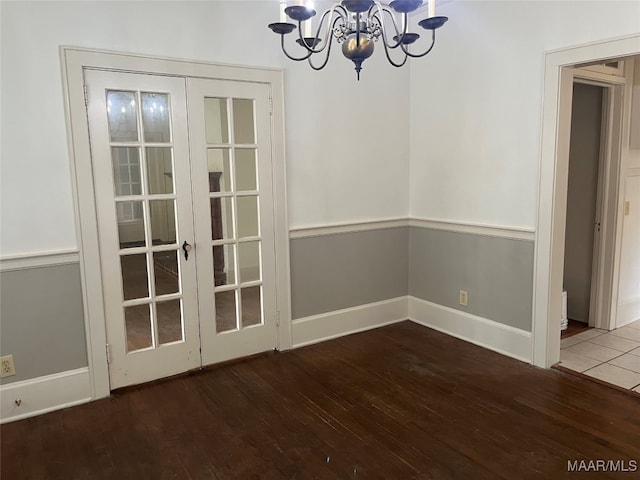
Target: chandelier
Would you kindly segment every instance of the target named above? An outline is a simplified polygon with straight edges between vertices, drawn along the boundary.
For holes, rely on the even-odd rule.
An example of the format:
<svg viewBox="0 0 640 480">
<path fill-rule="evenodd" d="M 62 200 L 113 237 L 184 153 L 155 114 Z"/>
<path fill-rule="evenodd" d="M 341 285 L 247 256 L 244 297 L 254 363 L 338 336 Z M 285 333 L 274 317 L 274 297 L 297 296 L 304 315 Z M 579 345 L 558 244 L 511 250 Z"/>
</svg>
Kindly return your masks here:
<svg viewBox="0 0 640 480">
<path fill-rule="evenodd" d="M 286 0 L 280 0 L 280 21 L 267 25 L 273 32 L 280 35 L 282 50 L 289 59 L 296 61 L 307 60 L 313 70 L 320 70 L 326 66 L 329 58 L 333 39 L 342 44 L 343 55 L 354 63 L 358 81 L 363 62 L 374 53 L 374 43 L 381 39 L 387 59 L 395 67 L 402 67 L 409 57 L 416 58 L 425 56 L 433 49 L 435 42 L 435 33 L 449 18 L 442 16 L 435 16 L 435 0 L 428 0 L 429 13 L 428 17 L 418 22 L 419 27 L 431 32 L 431 42 L 424 51 L 417 53 L 410 51 L 413 45 L 420 37 L 419 33 L 408 32 L 408 15 L 421 7 L 425 3 L 421 0 L 393 0 L 388 5 L 372 0 L 343 0 L 334 4 L 321 16 L 314 33 L 311 19 L 317 14 L 308 2 L 299 2 L 295 5 L 286 6 Z M 297 30 L 298 36 L 295 42 L 304 48 L 300 56 L 293 56 L 285 49 L 285 35 Z M 324 52 L 324 58 L 317 64 L 311 60 Z M 392 49 L 402 53 L 393 55 L 400 58 L 392 59 Z M 286 22 L 288 16 L 294 23 Z"/>
</svg>

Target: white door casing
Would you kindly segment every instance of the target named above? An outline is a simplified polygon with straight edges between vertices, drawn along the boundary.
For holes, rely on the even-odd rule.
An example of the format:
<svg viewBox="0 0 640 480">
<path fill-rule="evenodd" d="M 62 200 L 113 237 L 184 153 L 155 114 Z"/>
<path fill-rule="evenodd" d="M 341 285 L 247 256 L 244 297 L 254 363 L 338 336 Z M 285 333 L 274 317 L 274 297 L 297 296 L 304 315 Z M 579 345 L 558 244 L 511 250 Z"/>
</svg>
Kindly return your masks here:
<svg viewBox="0 0 640 480">
<path fill-rule="evenodd" d="M 566 112 L 571 110 L 571 100 L 560 93 L 571 89 L 572 77 L 566 68 L 579 64 L 590 63 L 640 54 L 640 34 L 634 34 L 629 36 L 605 40 L 584 45 L 566 47 L 545 54 L 544 89 L 542 108 L 541 138 L 536 230 L 533 302 L 533 328 L 532 363 L 547 369 L 559 361 L 560 345 L 560 323 L 562 303 L 562 253 L 564 249 L 564 229 L 566 209 L 568 151 L 566 144 L 568 137 Z M 619 252 L 618 244 L 621 225 L 618 217 L 616 228 L 616 245 L 615 252 Z M 628 125 L 628 112 L 624 112 L 623 129 Z M 628 134 L 623 130 L 623 150 Z M 616 255 L 614 271 L 620 259 Z M 625 97 L 631 92 L 625 91 Z"/>
</svg>

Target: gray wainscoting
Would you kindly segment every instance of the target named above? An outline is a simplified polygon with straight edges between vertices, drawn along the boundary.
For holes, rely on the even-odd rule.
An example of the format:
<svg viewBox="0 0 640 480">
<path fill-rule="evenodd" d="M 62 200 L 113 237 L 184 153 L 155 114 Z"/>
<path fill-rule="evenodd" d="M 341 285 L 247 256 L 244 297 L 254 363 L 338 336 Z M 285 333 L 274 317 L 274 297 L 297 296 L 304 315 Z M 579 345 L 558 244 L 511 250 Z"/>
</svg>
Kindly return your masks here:
<svg viewBox="0 0 640 480">
<path fill-rule="evenodd" d="M 408 261 L 409 227 L 404 227 L 344 233 L 292 239 L 290 244 L 291 266 L 292 316 L 294 320 L 299 318 L 385 300 L 408 295 Z"/>
<path fill-rule="evenodd" d="M 424 300 L 459 310 L 527 331 L 531 331 L 534 254 L 534 241 L 529 241 L 439 230 L 411 226 L 409 238 L 409 294 Z M 469 293 L 469 307 L 459 305 L 459 292 L 462 288 Z"/>
<path fill-rule="evenodd" d="M 79 264 L 73 263 L 5 271 L 0 273 L 0 349 L 1 355 L 13 354 L 16 371 L 16 375 L 2 379 L 2 384 L 6 384 L 84 367 L 88 365 L 84 324 L 82 293 Z"/>
</svg>

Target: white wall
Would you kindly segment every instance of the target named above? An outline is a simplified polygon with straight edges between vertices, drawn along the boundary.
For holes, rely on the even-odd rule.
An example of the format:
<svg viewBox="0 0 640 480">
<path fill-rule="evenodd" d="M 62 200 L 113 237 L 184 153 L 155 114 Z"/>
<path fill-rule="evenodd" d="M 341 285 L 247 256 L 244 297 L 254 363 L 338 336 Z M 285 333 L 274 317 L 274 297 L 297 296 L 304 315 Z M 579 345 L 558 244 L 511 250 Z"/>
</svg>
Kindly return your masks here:
<svg viewBox="0 0 640 480">
<path fill-rule="evenodd" d="M 617 318 L 617 328 L 636 320 L 640 320 L 640 173 L 627 176 L 625 188 L 625 200 L 630 202 L 630 214 L 624 217 L 620 273 Z"/>
<path fill-rule="evenodd" d="M 411 70 L 410 212 L 413 217 L 535 228 L 544 51 L 640 32 L 640 4 L 636 2 L 595 1 L 575 2 L 456 1 L 441 7 L 438 13 L 451 18 L 439 32 L 435 50 L 424 61 L 412 63 Z"/>
<path fill-rule="evenodd" d="M 314 73 L 307 65 L 286 60 L 280 51 L 279 38 L 265 26 L 279 18 L 277 1 L 151 2 L 1 2 L 1 157 L 0 252 L 2 256 L 77 248 L 58 47 L 69 45 L 212 62 L 285 68 L 286 137 L 289 217 L 291 227 L 405 216 L 409 208 L 407 191 L 409 127 L 409 70 L 390 67 L 379 50 L 365 63 L 360 82 L 356 82 L 353 66 L 335 48 L 327 69 Z"/>
<path fill-rule="evenodd" d="M 629 148 L 623 173 L 622 187 L 624 191 L 624 200 L 629 202 L 629 213 L 623 217 L 623 226 L 621 244 L 620 273 L 618 296 L 618 302 L 616 326 L 621 326 L 640 318 L 640 56 L 636 56 L 634 64 L 633 85 L 631 103 L 631 118 Z"/>
</svg>

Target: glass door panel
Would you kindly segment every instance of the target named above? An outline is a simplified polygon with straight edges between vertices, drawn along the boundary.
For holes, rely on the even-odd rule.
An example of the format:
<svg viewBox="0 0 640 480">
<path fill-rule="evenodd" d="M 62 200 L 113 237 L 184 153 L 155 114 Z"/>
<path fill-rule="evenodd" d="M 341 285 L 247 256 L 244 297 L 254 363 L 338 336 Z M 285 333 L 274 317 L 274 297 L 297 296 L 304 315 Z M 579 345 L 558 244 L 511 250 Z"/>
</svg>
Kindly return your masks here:
<svg viewBox="0 0 640 480">
<path fill-rule="evenodd" d="M 115 196 L 142 195 L 142 189 L 140 171 L 140 153 L 138 148 L 134 147 L 112 147 L 111 152 L 112 156 L 114 187 Z"/>
<path fill-rule="evenodd" d="M 166 295 L 180 292 L 179 273 L 179 258 L 180 252 L 176 250 L 168 251 L 157 251 L 153 253 L 154 274 L 156 295 Z"/>
<path fill-rule="evenodd" d="M 170 194 L 174 193 L 173 174 L 172 149 L 164 147 L 147 147 L 146 151 L 147 165 L 147 182 L 150 194 Z"/>
<path fill-rule="evenodd" d="M 228 148 L 209 148 L 207 151 L 207 157 L 209 177 L 209 184 L 210 192 L 231 192 L 231 177 L 230 156 L 230 152 Z"/>
<path fill-rule="evenodd" d="M 148 282 L 147 257 L 145 253 L 140 254 L 135 254 L 123 255 L 120 257 L 123 285 L 123 299 L 128 300 L 140 298 L 145 298 L 149 297 Z"/>
<path fill-rule="evenodd" d="M 106 92 L 106 108 L 108 117 L 110 140 L 114 142 L 138 141 L 138 129 L 136 99 L 136 93 L 129 91 L 113 91 L 111 90 Z"/>
<path fill-rule="evenodd" d="M 236 284 L 235 263 L 235 250 L 236 246 L 233 244 L 225 244 L 212 246 L 213 252 L 214 272 L 215 286 L 232 285 Z"/>
<path fill-rule="evenodd" d="M 242 323 L 243 327 L 254 326 L 252 325 L 262 324 L 263 320 L 262 318 L 261 287 L 259 286 L 250 287 L 241 289 L 242 309 Z"/>
<path fill-rule="evenodd" d="M 140 305 L 125 307 L 126 338 L 127 346 L 127 352 L 133 352 L 138 350 L 147 349 L 153 346 L 153 340 L 152 325 L 150 319 L 150 313 L 149 309 L 150 305 L 145 303 Z"/>
<path fill-rule="evenodd" d="M 258 196 L 255 195 L 251 196 L 237 196 L 237 214 L 238 238 L 242 239 L 243 238 L 260 236 L 259 235 Z"/>
<path fill-rule="evenodd" d="M 247 191 L 254 191 L 258 190 L 257 177 L 256 149 L 237 148 L 234 152 L 236 171 L 236 188 L 238 192 Z"/>
<path fill-rule="evenodd" d="M 238 325 L 237 316 L 237 309 L 236 290 L 218 291 L 215 295 L 216 327 L 217 333 L 233 330 L 237 330 Z"/>
<path fill-rule="evenodd" d="M 253 99 L 232 98 L 233 112 L 234 138 L 234 143 L 239 144 L 255 144 L 255 126 L 254 103 Z"/>
<path fill-rule="evenodd" d="M 163 143 L 171 141 L 170 117 L 169 104 L 169 95 L 160 93 L 152 93 L 141 93 L 142 105 L 142 122 L 145 142 L 150 142 Z"/>
<path fill-rule="evenodd" d="M 205 126 L 206 136 L 206 142 L 210 144 L 226 144 L 229 140 L 228 103 L 228 99 L 224 98 L 214 98 L 208 97 L 204 99 Z"/>
<path fill-rule="evenodd" d="M 183 341 L 183 326 L 181 304 L 181 300 L 175 299 L 156 303 L 158 330 L 158 342 L 162 345 L 169 343 Z"/>
</svg>

